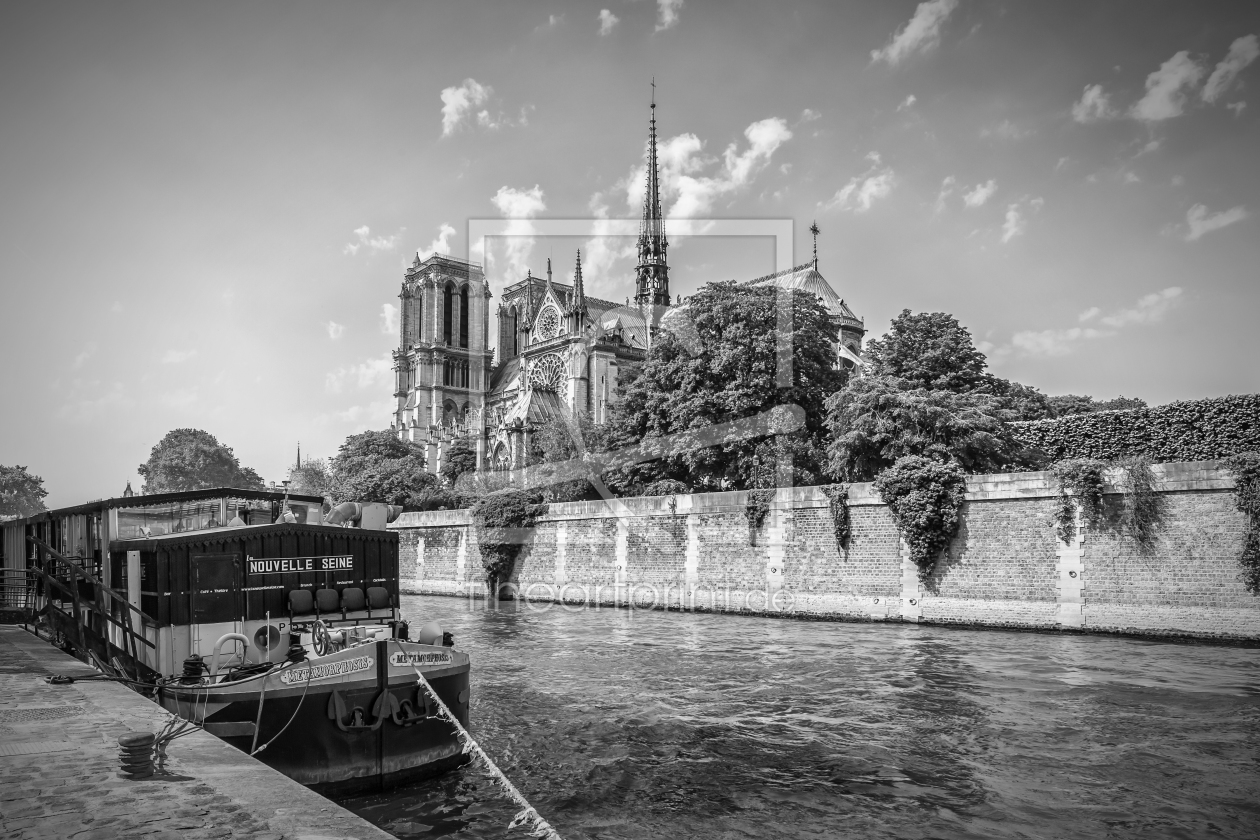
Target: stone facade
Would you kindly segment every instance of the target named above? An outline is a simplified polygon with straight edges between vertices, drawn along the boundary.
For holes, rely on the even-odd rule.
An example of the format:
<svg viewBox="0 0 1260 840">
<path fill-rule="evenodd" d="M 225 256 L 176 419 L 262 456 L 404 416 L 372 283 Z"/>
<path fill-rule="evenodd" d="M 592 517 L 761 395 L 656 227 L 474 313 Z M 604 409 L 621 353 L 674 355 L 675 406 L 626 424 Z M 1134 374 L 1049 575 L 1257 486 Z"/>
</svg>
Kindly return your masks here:
<svg viewBox="0 0 1260 840">
<path fill-rule="evenodd" d="M 1056 488 L 1046 472 L 970 477 L 962 524 L 951 546 L 925 582 L 909 562 L 889 511 L 866 483 L 849 487 L 851 535 L 847 551 L 836 544 L 827 497 L 817 487 L 781 488 L 764 523 L 750 539 L 745 492 L 736 492 L 554 504 L 538 522 L 532 544 L 522 550 L 513 579 L 521 596 L 530 600 L 648 606 L 865 620 L 875 620 L 1260 640 L 1260 597 L 1249 594 L 1240 582 L 1238 560 L 1247 521 L 1235 508 L 1230 477 L 1216 462 L 1156 466 L 1163 515 L 1154 546 L 1145 552 L 1115 528 L 1119 495 L 1107 496 L 1114 516 L 1103 527 L 1086 529 L 1071 546 L 1058 541 L 1051 519 Z M 485 589 L 474 528 L 466 510 L 405 514 L 390 527 L 400 532 L 402 585 L 405 591 L 482 597 Z"/>
</svg>

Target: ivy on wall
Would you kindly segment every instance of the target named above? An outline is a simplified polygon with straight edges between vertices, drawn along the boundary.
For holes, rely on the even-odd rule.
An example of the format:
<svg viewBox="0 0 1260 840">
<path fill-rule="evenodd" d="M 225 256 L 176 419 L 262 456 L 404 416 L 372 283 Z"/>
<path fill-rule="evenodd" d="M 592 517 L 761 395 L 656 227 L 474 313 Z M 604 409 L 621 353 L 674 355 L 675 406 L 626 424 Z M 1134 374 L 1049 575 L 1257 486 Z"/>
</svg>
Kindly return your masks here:
<svg viewBox="0 0 1260 840">
<path fill-rule="evenodd" d="M 959 467 L 918 456 L 905 456 L 878 475 L 873 487 L 887 505 L 902 537 L 908 545 L 911 559 L 918 565 L 920 578 L 925 579 L 930 575 L 941 553 L 947 549 L 958 530 L 965 493 L 965 476 Z"/>
<path fill-rule="evenodd" d="M 749 545 L 755 545 L 756 533 L 763 523 L 770 510 L 770 506 L 776 491 L 772 489 L 755 489 L 749 490 L 745 508 L 745 515 L 748 521 L 749 529 Z"/>
<path fill-rule="evenodd" d="M 1254 594 L 1260 594 L 1260 452 L 1245 452 L 1226 459 L 1225 464 L 1235 478 L 1234 496 L 1237 508 L 1248 517 L 1247 530 L 1239 560 L 1241 568 L 1241 577 L 1248 590 Z"/>
<path fill-rule="evenodd" d="M 1150 459 L 1144 455 L 1134 455 L 1119 459 L 1114 463 L 1121 471 L 1122 506 L 1119 523 L 1121 530 L 1134 540 L 1142 550 L 1148 551 L 1153 547 L 1155 534 L 1162 514 L 1162 501 L 1154 487 L 1155 480 Z"/>
<path fill-rule="evenodd" d="M 1104 472 L 1109 465 L 1100 460 L 1091 458 L 1074 458 L 1055 463 L 1050 471 L 1059 488 L 1053 519 L 1057 536 L 1064 543 L 1071 544 L 1077 536 L 1076 512 L 1079 507 L 1083 526 L 1100 528 L 1108 522 L 1104 495 Z M 1154 487 L 1155 479 L 1150 459 L 1143 455 L 1119 458 L 1109 466 L 1119 469 L 1120 508 L 1115 523 L 1119 530 L 1134 540 L 1141 550 L 1147 551 L 1152 547 L 1162 514 L 1162 502 Z"/>
<path fill-rule="evenodd" d="M 1251 394 L 1178 402 L 1156 407 L 1073 415 L 1055 419 L 1013 423 L 1012 428 L 1016 439 L 1029 448 L 1043 452 L 1051 461 L 1084 458 L 1112 461 L 1126 456 L 1145 455 L 1155 463 L 1220 459 L 1242 452 L 1260 450 L 1260 394 Z"/>
<path fill-rule="evenodd" d="M 1059 488 L 1054 515 L 1057 537 L 1069 546 L 1076 538 L 1076 511 L 1079 505 L 1084 525 L 1095 525 L 1104 519 L 1103 474 L 1107 464 L 1097 459 L 1089 458 L 1073 458 L 1054 463 L 1050 471 Z"/>
<path fill-rule="evenodd" d="M 848 503 L 848 495 L 849 485 L 844 483 L 825 485 L 820 488 L 829 501 L 829 507 L 837 546 L 843 550 L 848 550 L 851 531 Z"/>
<path fill-rule="evenodd" d="M 502 490 L 484 496 L 473 505 L 470 512 L 478 540 L 482 562 L 493 597 L 501 583 L 510 578 L 517 558 L 528 537 L 528 529 L 532 528 L 538 515 L 545 511 L 546 505 L 538 503 L 538 494 L 519 490 Z"/>
</svg>

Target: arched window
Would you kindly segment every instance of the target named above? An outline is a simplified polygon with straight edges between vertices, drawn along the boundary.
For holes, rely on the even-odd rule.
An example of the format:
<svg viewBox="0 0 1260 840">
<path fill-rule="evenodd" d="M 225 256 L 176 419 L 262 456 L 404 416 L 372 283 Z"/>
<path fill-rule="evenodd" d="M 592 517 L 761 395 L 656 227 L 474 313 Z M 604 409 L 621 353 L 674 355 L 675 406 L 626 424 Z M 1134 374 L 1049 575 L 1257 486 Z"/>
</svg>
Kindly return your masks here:
<svg viewBox="0 0 1260 840">
<path fill-rule="evenodd" d="M 465 285 L 460 289 L 459 326 L 459 346 L 467 349 L 469 338 L 469 287 Z"/>
<path fill-rule="evenodd" d="M 444 287 L 443 296 L 443 342 L 449 346 L 452 342 L 452 333 L 453 323 L 452 323 L 454 296 L 454 285 L 449 283 Z"/>
<path fill-rule="evenodd" d="M 518 338 L 519 334 L 518 329 L 518 313 L 515 304 L 509 309 L 510 337 L 510 356 L 514 357 L 518 355 Z"/>
</svg>

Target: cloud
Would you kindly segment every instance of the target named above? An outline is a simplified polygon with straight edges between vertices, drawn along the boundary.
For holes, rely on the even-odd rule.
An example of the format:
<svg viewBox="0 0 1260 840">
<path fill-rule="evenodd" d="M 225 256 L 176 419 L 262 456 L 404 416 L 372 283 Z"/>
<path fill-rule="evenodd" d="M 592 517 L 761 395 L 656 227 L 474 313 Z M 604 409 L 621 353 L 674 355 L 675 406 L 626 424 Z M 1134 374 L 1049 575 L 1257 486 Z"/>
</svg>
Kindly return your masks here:
<svg viewBox="0 0 1260 840">
<path fill-rule="evenodd" d="M 96 342 L 88 342 L 84 347 L 82 351 L 75 356 L 70 367 L 76 370 L 82 368 L 86 361 L 97 352 L 98 346 Z"/>
<path fill-rule="evenodd" d="M 317 415 L 314 419 L 315 424 L 322 426 L 340 426 L 342 431 L 352 434 L 369 429 L 378 429 L 389 424 L 393 421 L 396 404 L 393 399 L 387 398 L 373 401 L 365 405 L 355 405 L 346 409 Z"/>
<path fill-rule="evenodd" d="M 1078 321 L 1082 323 L 1095 321 L 1099 326 L 1085 326 L 1037 331 L 1023 331 L 1015 333 L 1012 338 L 1010 348 L 998 348 L 995 352 L 1000 355 L 1013 349 L 1020 351 L 1023 355 L 1048 357 L 1069 355 L 1080 342 L 1113 336 L 1126 327 L 1136 324 L 1153 324 L 1161 322 L 1165 317 L 1180 301 L 1183 291 L 1180 287 L 1170 287 L 1161 291 L 1146 295 L 1139 299 L 1134 307 L 1120 310 L 1112 314 L 1099 318 L 1101 311 L 1098 307 L 1091 307 L 1080 314 Z"/>
<path fill-rule="evenodd" d="M 983 128 L 979 133 L 982 138 L 994 137 L 1004 140 L 1017 140 L 1030 135 L 1032 131 L 1028 129 L 1022 128 L 1016 125 L 1007 118 L 995 126 Z"/>
<path fill-rule="evenodd" d="M 969 208 L 975 208 L 984 205 L 995 193 L 997 189 L 997 185 L 995 179 L 990 179 L 988 182 L 976 185 L 974 188 L 963 196 L 965 206 Z"/>
<path fill-rule="evenodd" d="M 353 256 L 357 254 L 359 250 L 365 247 L 374 252 L 393 250 L 397 246 L 398 235 L 393 235 L 386 237 L 377 236 L 372 237 L 369 226 L 365 225 L 353 231 L 357 240 L 346 244 L 343 248 L 343 254 Z"/>
<path fill-rule="evenodd" d="M 583 252 L 584 279 L 593 294 L 599 287 L 604 294 L 611 294 L 612 284 L 608 282 L 612 266 L 619 260 L 628 259 L 636 254 L 636 243 L 632 237 L 611 235 L 611 225 L 607 220 L 610 212 L 603 194 L 598 192 L 591 196 L 589 204 L 590 211 L 596 219 L 594 235 L 586 241 Z"/>
<path fill-rule="evenodd" d="M 900 29 L 884 47 L 871 52 L 872 63 L 883 60 L 891 66 L 895 66 L 916 52 L 926 52 L 939 44 L 941 30 L 945 21 L 958 5 L 957 0 L 928 0 L 919 4 L 912 18 Z"/>
<path fill-rule="evenodd" d="M 185 350 L 169 349 L 161 359 L 161 364 L 180 364 L 197 355 L 197 349 Z"/>
<path fill-rule="evenodd" d="M 802 112 L 797 124 L 801 124 L 817 120 L 821 118 L 821 113 L 815 110 L 806 107 Z"/>
<path fill-rule="evenodd" d="M 161 401 L 168 406 L 176 408 L 185 408 L 191 405 L 197 401 L 199 395 L 197 386 L 163 391 L 161 395 Z"/>
<path fill-rule="evenodd" d="M 858 212 L 865 212 L 870 210 L 876 200 L 884 198 L 890 194 L 895 182 L 895 173 L 891 167 L 883 166 L 880 156 L 877 152 L 870 152 L 865 158 L 872 163 L 870 168 L 862 174 L 855 176 L 828 201 L 820 205 L 827 210 L 836 208 Z M 921 4 L 920 9 L 926 4 Z"/>
<path fill-rule="evenodd" d="M 535 32 L 541 32 L 550 29 L 552 29 L 559 25 L 564 19 L 564 14 L 562 13 L 558 15 L 550 14 L 546 23 L 542 24 L 535 28 Z"/>
<path fill-rule="evenodd" d="M 353 385 L 360 389 L 387 389 L 393 380 L 393 363 L 391 353 L 384 356 L 367 360 L 362 363 L 339 367 L 326 373 L 325 388 L 328 393 L 335 394 L 341 393 L 348 387 Z"/>
<path fill-rule="evenodd" d="M 425 248 L 417 251 L 417 255 L 422 259 L 426 259 L 429 255 L 436 254 L 450 255 L 450 239 L 456 234 L 456 230 L 449 224 L 443 223 L 439 227 L 439 235 Z"/>
<path fill-rule="evenodd" d="M 1208 208 L 1201 204 L 1196 204 L 1187 212 L 1186 223 L 1187 231 L 1185 237 L 1186 241 L 1196 241 L 1209 232 L 1220 229 L 1235 223 L 1245 220 L 1249 215 L 1244 206 L 1237 206 L 1228 210 L 1213 213 L 1209 213 Z"/>
<path fill-rule="evenodd" d="M 1209 77 L 1201 93 L 1204 101 L 1213 103 L 1223 95 L 1241 71 L 1260 57 L 1260 42 L 1255 34 L 1251 34 L 1237 39 L 1232 43 L 1226 57 L 1218 64 Z"/>
<path fill-rule="evenodd" d="M 601 9 L 598 16 L 599 22 L 599 36 L 607 36 L 619 22 L 621 20 L 608 9 Z"/>
<path fill-rule="evenodd" d="M 339 339 L 344 334 L 345 326 L 330 320 L 326 323 L 326 328 L 330 339 L 335 340 Z"/>
<path fill-rule="evenodd" d="M 494 91 L 490 86 L 481 84 L 471 78 L 467 78 L 461 85 L 444 88 L 440 95 L 443 104 L 442 109 L 443 138 L 455 132 L 466 117 L 473 113 L 475 109 L 487 102 Z"/>
<path fill-rule="evenodd" d="M 655 31 L 662 31 L 671 28 L 677 24 L 679 20 L 679 13 L 684 4 L 684 0 L 657 0 L 658 12 L 658 19 Z"/>
<path fill-rule="evenodd" d="M 1114 117 L 1115 113 L 1109 103 L 1108 95 L 1104 92 L 1101 84 L 1085 86 L 1081 99 L 1072 106 L 1072 115 L 1074 120 L 1079 123 L 1087 123 Z"/>
<path fill-rule="evenodd" d="M 944 178 L 935 205 L 935 212 L 939 213 L 944 210 L 946 199 L 952 194 L 956 181 L 955 177 L 951 175 Z"/>
<path fill-rule="evenodd" d="M 399 328 L 399 311 L 397 307 L 389 303 L 385 303 L 382 307 L 382 311 L 380 316 L 381 322 L 381 332 L 390 335 L 397 335 Z"/>
<path fill-rule="evenodd" d="M 546 208 L 544 194 L 538 184 L 531 189 L 519 190 L 506 186 L 501 187 L 491 199 L 503 218 L 510 220 L 506 228 L 504 246 L 509 269 L 522 276 L 528 268 L 527 263 L 534 244 L 534 226 L 528 221 Z M 487 263 L 492 255 L 487 254 Z"/>
<path fill-rule="evenodd" d="M 1005 244 L 1026 232 L 1027 226 L 1027 215 L 1030 210 L 1037 211 L 1044 203 L 1043 198 L 1035 198 L 1013 203 L 1008 205 L 1002 230 L 1001 242 Z"/>
<path fill-rule="evenodd" d="M 1241 115 L 1242 111 L 1246 108 L 1246 101 L 1240 101 L 1238 102 L 1230 103 L 1226 105 L 1227 109 L 1234 111 L 1236 117 Z"/>
<path fill-rule="evenodd" d="M 1131 108 L 1130 115 L 1137 119 L 1148 122 L 1155 122 L 1177 117 L 1183 113 L 1186 96 L 1185 89 L 1195 87 L 1205 71 L 1189 55 L 1188 51 L 1179 51 L 1146 78 L 1146 95 Z"/>
<path fill-rule="evenodd" d="M 122 383 L 116 382 L 110 388 L 98 397 L 79 397 L 60 406 L 55 413 L 55 418 L 75 424 L 88 424 L 110 411 L 118 411 L 134 406 L 134 401 L 124 393 Z M 79 396 L 88 389 L 83 383 L 76 381 L 72 392 Z"/>
<path fill-rule="evenodd" d="M 1126 171 L 1123 177 L 1123 182 L 1127 184 L 1141 183 L 1141 178 L 1131 171 Z"/>
<path fill-rule="evenodd" d="M 900 111 L 908 109 L 916 103 L 917 99 L 912 93 L 905 98 L 900 105 L 898 105 L 896 110 Z"/>
</svg>

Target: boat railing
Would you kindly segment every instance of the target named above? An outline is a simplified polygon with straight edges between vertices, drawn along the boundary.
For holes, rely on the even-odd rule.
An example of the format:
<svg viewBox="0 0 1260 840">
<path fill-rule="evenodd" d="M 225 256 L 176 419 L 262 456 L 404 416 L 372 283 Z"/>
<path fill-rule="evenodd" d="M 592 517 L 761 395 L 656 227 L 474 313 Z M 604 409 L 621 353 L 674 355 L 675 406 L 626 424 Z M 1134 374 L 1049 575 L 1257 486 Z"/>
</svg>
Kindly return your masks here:
<svg viewBox="0 0 1260 840">
<path fill-rule="evenodd" d="M 154 626 L 157 622 L 128 600 L 125 594 L 107 586 L 71 558 L 65 556 L 37 537 L 27 535 L 27 540 L 37 548 L 31 569 L 35 585 L 27 606 L 28 611 L 44 613 L 51 627 L 62 634 L 66 641 L 85 656 L 95 656 L 103 665 L 117 669 L 130 678 L 146 682 L 156 673 L 145 664 L 144 648 L 156 650 L 156 645 L 143 633 L 145 625 Z"/>
</svg>

